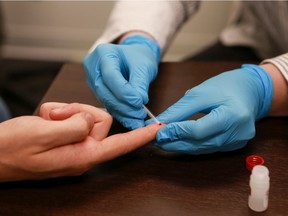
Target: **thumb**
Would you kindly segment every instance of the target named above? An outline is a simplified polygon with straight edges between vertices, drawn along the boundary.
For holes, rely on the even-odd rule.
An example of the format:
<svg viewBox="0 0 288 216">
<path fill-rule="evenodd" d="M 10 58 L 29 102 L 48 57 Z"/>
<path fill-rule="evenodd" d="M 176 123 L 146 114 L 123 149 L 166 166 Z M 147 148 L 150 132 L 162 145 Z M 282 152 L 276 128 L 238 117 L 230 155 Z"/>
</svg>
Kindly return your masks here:
<svg viewBox="0 0 288 216">
<path fill-rule="evenodd" d="M 121 68 L 126 66 L 122 64 L 124 63 L 117 58 L 103 57 L 102 56 L 101 63 L 101 73 L 103 80 L 103 82 L 117 99 L 121 101 L 123 101 L 135 107 L 140 107 L 143 103 L 143 102 L 138 92 L 134 90 L 134 89 L 130 82 L 128 82 L 129 79 L 128 74 L 126 74 L 124 70 Z"/>
<path fill-rule="evenodd" d="M 62 107 L 66 105 L 67 105 L 67 103 L 51 102 L 47 102 L 43 103 L 40 107 L 39 112 L 39 116 L 45 119 L 50 120 L 51 120 L 50 113 L 53 109 Z"/>
<path fill-rule="evenodd" d="M 81 141 L 85 139 L 88 136 L 94 125 L 94 119 L 93 117 L 90 113 L 82 112 L 74 115 L 67 119 L 60 121 L 46 121 L 49 123 L 44 127 L 43 128 L 43 133 L 46 138 L 49 147 L 53 148 L 59 146 L 65 145 Z"/>
<path fill-rule="evenodd" d="M 184 122 L 179 122 L 171 123 L 162 128 L 157 134 L 157 141 L 158 143 L 175 141 L 180 139 L 184 139 L 192 137 L 194 135 L 192 135 L 194 131 L 192 130 L 190 130 L 194 127 L 192 126 L 194 121 L 182 121 Z"/>
<path fill-rule="evenodd" d="M 168 124 L 168 123 L 177 122 L 185 120 L 194 115 L 202 111 L 208 107 L 209 103 L 206 101 L 202 99 L 196 91 L 191 90 L 186 94 L 179 100 L 163 112 L 157 116 L 157 119 L 161 122 Z M 148 125 L 151 122 L 147 122 Z"/>
<path fill-rule="evenodd" d="M 227 122 L 230 117 L 227 117 L 227 113 L 223 107 L 218 107 L 217 109 L 213 110 L 208 114 L 196 120 L 191 120 L 171 123 L 166 126 L 160 130 L 157 134 L 157 142 L 164 142 L 177 140 L 182 139 L 201 140 L 214 137 L 224 133 L 227 131 Z"/>
</svg>

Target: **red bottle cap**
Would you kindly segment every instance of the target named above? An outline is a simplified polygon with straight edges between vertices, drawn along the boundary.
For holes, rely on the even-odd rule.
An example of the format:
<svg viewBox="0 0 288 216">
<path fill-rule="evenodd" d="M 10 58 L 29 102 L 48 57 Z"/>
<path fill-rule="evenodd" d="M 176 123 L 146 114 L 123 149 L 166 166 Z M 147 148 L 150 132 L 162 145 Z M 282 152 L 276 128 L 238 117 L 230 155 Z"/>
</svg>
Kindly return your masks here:
<svg viewBox="0 0 288 216">
<path fill-rule="evenodd" d="M 253 167 L 257 165 L 264 165 L 264 160 L 261 156 L 255 155 L 250 155 L 252 156 L 248 156 L 246 159 L 246 168 L 250 171 L 252 171 Z"/>
</svg>

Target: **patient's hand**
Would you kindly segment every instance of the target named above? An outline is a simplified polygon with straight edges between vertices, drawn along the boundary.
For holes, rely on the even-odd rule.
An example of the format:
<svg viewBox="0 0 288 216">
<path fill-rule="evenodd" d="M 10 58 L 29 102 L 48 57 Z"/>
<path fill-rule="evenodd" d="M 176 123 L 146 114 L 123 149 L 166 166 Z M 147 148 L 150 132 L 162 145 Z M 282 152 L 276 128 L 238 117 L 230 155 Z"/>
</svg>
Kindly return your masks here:
<svg viewBox="0 0 288 216">
<path fill-rule="evenodd" d="M 97 164 L 117 157 L 133 150 L 149 142 L 154 139 L 157 131 L 162 127 L 155 124 L 126 133 L 114 135 L 106 138 L 112 123 L 112 117 L 107 113 L 99 109 L 92 106 L 82 104 L 46 103 L 41 106 L 40 111 L 40 117 L 34 116 L 23 116 L 9 120 L 0 124 L 0 181 L 13 181 L 31 179 L 40 179 L 64 176 L 69 176 L 80 175 L 90 169 Z"/>
</svg>

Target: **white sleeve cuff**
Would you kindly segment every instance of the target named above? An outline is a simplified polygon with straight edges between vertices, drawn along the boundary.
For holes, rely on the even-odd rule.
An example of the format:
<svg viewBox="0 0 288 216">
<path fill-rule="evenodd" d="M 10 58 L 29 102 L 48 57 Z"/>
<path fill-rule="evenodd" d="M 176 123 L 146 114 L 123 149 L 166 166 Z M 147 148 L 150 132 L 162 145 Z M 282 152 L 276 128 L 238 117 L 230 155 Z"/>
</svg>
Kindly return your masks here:
<svg viewBox="0 0 288 216">
<path fill-rule="evenodd" d="M 276 58 L 267 59 L 261 62 L 261 64 L 266 63 L 271 63 L 277 67 L 282 74 L 288 83 L 288 53 L 285 53 L 285 54 L 275 57 Z"/>
<path fill-rule="evenodd" d="M 157 41 L 160 46 L 162 55 L 178 30 L 185 21 L 198 9 L 199 1 L 118 1 L 115 5 L 112 11 L 105 31 L 89 50 L 91 53 L 99 44 L 112 42 L 125 33 L 131 31 L 142 31 L 147 33 L 153 37 Z"/>
</svg>

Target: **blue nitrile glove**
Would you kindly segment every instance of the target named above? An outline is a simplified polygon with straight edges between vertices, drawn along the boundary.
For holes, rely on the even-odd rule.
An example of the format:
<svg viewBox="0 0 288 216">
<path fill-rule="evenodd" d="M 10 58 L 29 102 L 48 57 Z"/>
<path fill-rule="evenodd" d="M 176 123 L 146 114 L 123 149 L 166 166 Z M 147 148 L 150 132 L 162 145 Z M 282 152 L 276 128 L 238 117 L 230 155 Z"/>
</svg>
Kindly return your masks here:
<svg viewBox="0 0 288 216">
<path fill-rule="evenodd" d="M 157 117 L 160 122 L 169 124 L 161 129 L 157 133 L 155 145 L 167 151 L 179 152 L 193 154 L 204 154 L 222 151 L 232 151 L 244 147 L 249 139 L 253 138 L 255 134 L 255 121 L 267 115 L 270 109 L 273 92 L 273 87 L 272 80 L 268 73 L 261 67 L 254 65 L 243 65 L 240 69 L 229 71 L 209 79 L 201 84 L 190 90 L 177 102 Z M 197 113 L 205 113 L 206 115 L 196 120 L 191 120 L 183 121 Z M 145 123 L 147 124 L 151 123 L 151 119 Z"/>
<path fill-rule="evenodd" d="M 84 61 L 84 65 L 87 77 L 87 81 L 96 96 L 105 107 L 121 124 L 130 129 L 134 129 L 145 126 L 144 121 L 146 113 L 142 106 L 148 102 L 148 91 L 150 83 L 155 79 L 158 71 L 158 64 L 160 60 L 160 47 L 156 42 L 142 35 L 134 35 L 126 38 L 120 45 L 110 44 L 100 44 L 92 53 L 85 57 Z"/>
</svg>

